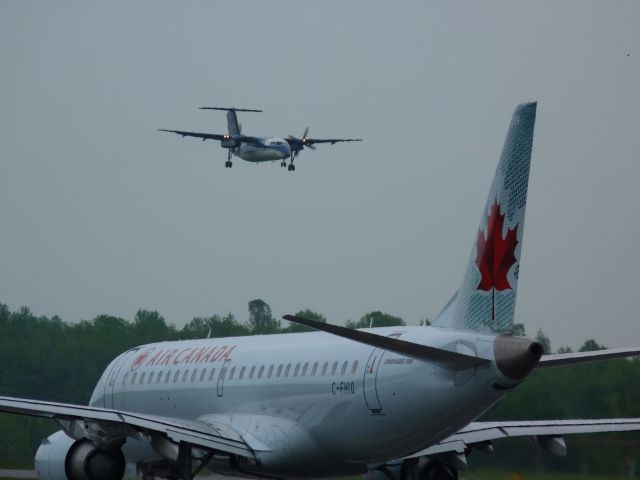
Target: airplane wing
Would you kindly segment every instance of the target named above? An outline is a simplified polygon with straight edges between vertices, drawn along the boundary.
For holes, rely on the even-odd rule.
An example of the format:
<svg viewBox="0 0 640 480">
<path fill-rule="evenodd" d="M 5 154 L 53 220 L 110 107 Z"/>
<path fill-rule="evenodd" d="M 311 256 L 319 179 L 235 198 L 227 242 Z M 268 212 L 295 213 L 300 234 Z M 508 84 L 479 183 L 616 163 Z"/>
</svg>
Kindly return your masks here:
<svg viewBox="0 0 640 480">
<path fill-rule="evenodd" d="M 363 140 L 361 139 L 318 139 L 306 138 L 304 142 L 306 146 L 315 144 L 324 143 L 329 143 L 333 145 L 334 144 L 340 142 L 358 142 Z"/>
<path fill-rule="evenodd" d="M 537 369 L 560 366 L 591 362 L 605 360 L 613 358 L 620 358 L 636 356 L 640 356 L 640 347 L 633 348 L 622 348 L 570 353 L 543 355 L 540 359 L 538 364 L 533 368 Z"/>
<path fill-rule="evenodd" d="M 473 422 L 454 434 L 439 443 L 405 458 L 415 458 L 427 455 L 450 453 L 460 454 L 475 446 L 482 447 L 487 445 L 494 440 L 518 437 L 530 437 L 535 439 L 539 445 L 546 449 L 550 449 L 550 453 L 562 456 L 567 453 L 561 435 L 574 434 L 640 431 L 640 418 L 619 418 L 617 419 L 568 420 L 511 421 L 499 422 Z"/>
<path fill-rule="evenodd" d="M 263 444 L 246 440 L 230 426 L 210 420 L 204 421 L 180 419 L 94 407 L 10 397 L 0 397 L 0 412 L 48 418 L 56 420 L 70 437 L 78 439 L 84 437 L 93 440 L 110 437 L 148 437 L 160 435 L 178 444 L 182 442 L 220 452 L 254 458 L 254 451 L 266 449 Z"/>
<path fill-rule="evenodd" d="M 218 134 L 202 133 L 185 131 L 174 130 L 158 129 L 160 131 L 179 134 L 183 137 L 188 136 L 193 137 L 200 138 L 204 141 L 205 140 L 222 140 L 229 137 L 228 135 Z"/>
<path fill-rule="evenodd" d="M 187 136 L 191 137 L 200 138 L 204 141 L 205 140 L 236 140 L 241 143 L 261 144 L 261 139 L 257 137 L 250 136 L 244 135 L 238 135 L 231 137 L 229 135 L 221 134 L 202 133 L 196 132 L 173 130 L 161 129 L 157 129 L 160 131 L 172 133 L 175 133 L 183 137 Z"/>
</svg>

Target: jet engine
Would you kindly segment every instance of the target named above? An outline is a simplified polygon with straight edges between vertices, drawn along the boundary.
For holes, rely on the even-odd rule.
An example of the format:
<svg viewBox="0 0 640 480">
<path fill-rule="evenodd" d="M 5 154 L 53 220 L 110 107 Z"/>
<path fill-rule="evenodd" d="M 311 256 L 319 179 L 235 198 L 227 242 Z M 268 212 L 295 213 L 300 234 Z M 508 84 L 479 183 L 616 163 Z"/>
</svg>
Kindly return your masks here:
<svg viewBox="0 0 640 480">
<path fill-rule="evenodd" d="M 115 448 L 107 450 L 99 449 L 89 441 L 85 439 L 75 440 L 66 435 L 63 431 L 58 431 L 43 440 L 37 451 L 35 458 L 35 465 L 39 480 L 122 480 L 125 469 L 125 461 L 123 453 L 119 448 Z"/>
</svg>

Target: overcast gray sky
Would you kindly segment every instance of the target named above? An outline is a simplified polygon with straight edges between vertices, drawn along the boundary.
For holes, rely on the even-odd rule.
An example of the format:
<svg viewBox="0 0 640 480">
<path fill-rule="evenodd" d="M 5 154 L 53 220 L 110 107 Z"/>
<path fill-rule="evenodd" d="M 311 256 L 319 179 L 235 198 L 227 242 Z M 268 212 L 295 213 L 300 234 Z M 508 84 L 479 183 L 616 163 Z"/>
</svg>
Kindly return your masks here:
<svg viewBox="0 0 640 480">
<path fill-rule="evenodd" d="M 75 321 L 106 313 L 132 318 L 139 307 L 156 309 L 179 326 L 196 315 L 232 312 L 243 321 L 248 299 L 264 298 L 277 316 L 309 307 L 338 324 L 378 308 L 412 322 L 436 315 L 460 282 L 513 109 L 522 101 L 539 100 L 516 316 L 533 335 L 541 326 L 556 347 L 567 344 L 576 347 L 591 336 L 611 347 L 640 344 L 638 309 L 640 172 L 640 3 L 636 1 L 438 2 L 325 1 L 321 2 L 161 2 L 29 2 L 11 0 L 0 2 L 0 301 L 14 309 L 27 304 L 35 313 Z M 293 174 L 275 164 L 252 165 L 237 159 L 232 169 L 224 169 L 225 153 L 217 144 L 157 132 L 158 127 L 226 133 L 224 113 L 196 110 L 202 104 L 262 109 L 265 113 L 240 115 L 248 134 L 300 135 L 307 124 L 313 137 L 362 137 L 366 141 L 302 151 Z"/>
</svg>

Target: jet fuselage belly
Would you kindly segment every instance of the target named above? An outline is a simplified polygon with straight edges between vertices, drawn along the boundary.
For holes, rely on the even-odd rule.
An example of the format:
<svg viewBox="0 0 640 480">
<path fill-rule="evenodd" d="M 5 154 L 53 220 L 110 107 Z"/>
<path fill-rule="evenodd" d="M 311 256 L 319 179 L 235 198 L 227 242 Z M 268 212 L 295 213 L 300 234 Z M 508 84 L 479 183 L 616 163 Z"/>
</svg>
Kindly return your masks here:
<svg viewBox="0 0 640 480">
<path fill-rule="evenodd" d="M 157 415 L 223 423 L 267 446 L 269 451 L 256 452 L 259 462 L 258 471 L 303 476 L 339 474 L 347 463 L 365 465 L 400 457 L 426 447 L 449 435 L 468 423 L 497 401 L 504 392 L 491 388 L 497 378 L 502 378 L 494 363 L 458 372 L 322 333 L 286 334 L 286 343 L 277 335 L 156 343 L 119 356 L 107 369 L 90 399 L 92 405 Z M 401 334 L 401 339 L 453 350 L 473 351 L 478 356 L 493 360 L 494 336 L 435 328 L 403 327 L 372 329 L 379 335 Z"/>
</svg>

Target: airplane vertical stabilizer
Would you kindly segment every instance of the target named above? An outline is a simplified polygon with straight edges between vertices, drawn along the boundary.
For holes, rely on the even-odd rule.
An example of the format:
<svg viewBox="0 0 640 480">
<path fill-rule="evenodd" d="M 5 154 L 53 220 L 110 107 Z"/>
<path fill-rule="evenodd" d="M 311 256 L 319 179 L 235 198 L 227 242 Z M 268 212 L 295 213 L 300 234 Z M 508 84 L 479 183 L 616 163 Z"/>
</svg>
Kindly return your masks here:
<svg viewBox="0 0 640 480">
<path fill-rule="evenodd" d="M 231 109 L 227 112 L 228 134 L 232 136 L 240 134 L 240 127 L 237 119 L 236 110 Z"/>
<path fill-rule="evenodd" d="M 530 163 L 537 103 L 529 103 L 518 106 L 514 113 L 500 159 L 482 215 L 478 231 L 465 272 L 463 280 L 457 294 L 436 319 L 433 325 L 438 326 L 480 331 L 511 332 L 513 323 L 522 244 Z"/>
</svg>

